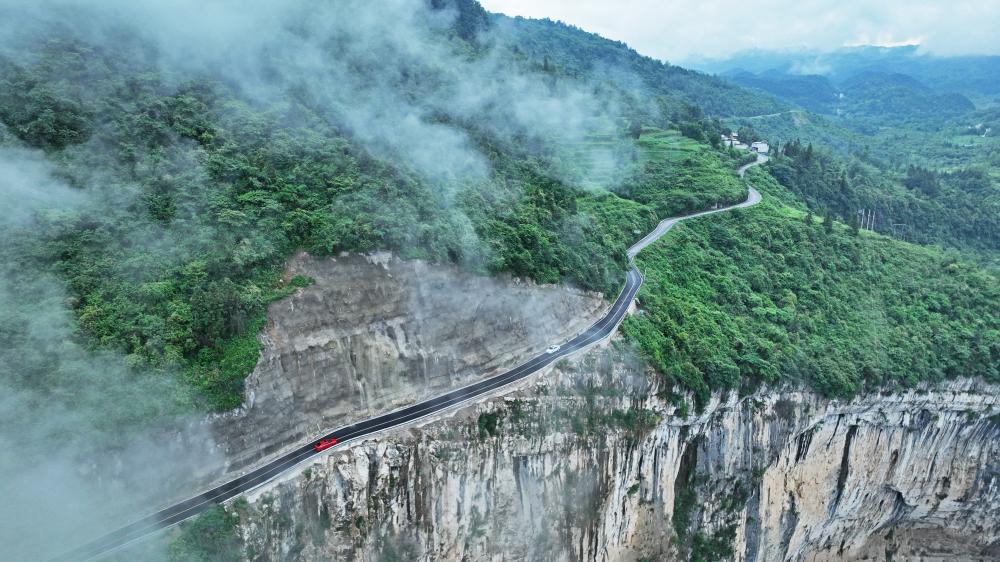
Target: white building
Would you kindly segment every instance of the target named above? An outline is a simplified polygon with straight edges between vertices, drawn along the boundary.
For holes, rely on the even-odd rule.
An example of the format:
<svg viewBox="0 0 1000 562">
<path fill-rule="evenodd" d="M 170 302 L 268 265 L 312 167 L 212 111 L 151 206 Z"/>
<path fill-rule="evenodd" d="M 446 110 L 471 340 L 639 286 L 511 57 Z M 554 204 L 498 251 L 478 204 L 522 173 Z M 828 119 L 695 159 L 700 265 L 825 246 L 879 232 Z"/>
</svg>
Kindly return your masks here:
<svg viewBox="0 0 1000 562">
<path fill-rule="evenodd" d="M 750 146 L 750 150 L 762 154 L 767 154 L 769 150 L 769 147 L 767 143 L 762 141 L 753 142 Z"/>
</svg>

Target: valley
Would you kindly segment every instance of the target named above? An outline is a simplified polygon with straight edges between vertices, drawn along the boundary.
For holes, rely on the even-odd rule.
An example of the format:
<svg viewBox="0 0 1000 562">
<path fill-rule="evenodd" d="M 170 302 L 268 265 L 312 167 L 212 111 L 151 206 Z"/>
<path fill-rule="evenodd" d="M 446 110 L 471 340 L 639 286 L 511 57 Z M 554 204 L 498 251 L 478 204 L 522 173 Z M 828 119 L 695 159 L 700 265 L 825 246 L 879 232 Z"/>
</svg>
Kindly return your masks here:
<svg viewBox="0 0 1000 562">
<path fill-rule="evenodd" d="M 733 22 L 750 4 L 703 12 L 674 5 L 514 6 L 501 0 L 393 0 L 389 2 L 118 2 L 13 0 L 0 7 L 0 425 L 0 558 L 171 562 L 361 560 L 819 561 L 823 560 L 1000 560 L 997 449 L 1000 443 L 999 175 L 996 136 L 997 57 L 989 48 L 947 54 L 936 45 L 981 33 L 982 20 L 957 10 L 937 19 L 967 18 L 960 34 L 932 34 L 922 46 L 853 45 L 846 26 L 817 29 L 800 49 L 739 51 L 816 25 L 815 13 L 840 22 L 852 6 L 790 6 L 767 20 Z M 880 9 L 884 25 L 901 30 L 922 24 Z M 662 54 L 682 46 L 695 70 Z M 567 21 L 524 16 L 528 9 L 568 15 Z M 794 19 L 752 39 L 750 29 Z"/>
</svg>

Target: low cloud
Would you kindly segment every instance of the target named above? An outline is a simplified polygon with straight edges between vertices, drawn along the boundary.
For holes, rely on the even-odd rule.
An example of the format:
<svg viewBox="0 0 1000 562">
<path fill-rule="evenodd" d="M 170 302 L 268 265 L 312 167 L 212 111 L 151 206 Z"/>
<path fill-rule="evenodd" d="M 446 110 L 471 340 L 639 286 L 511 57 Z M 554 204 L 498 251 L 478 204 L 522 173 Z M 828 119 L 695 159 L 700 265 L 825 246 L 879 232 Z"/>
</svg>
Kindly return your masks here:
<svg viewBox="0 0 1000 562">
<path fill-rule="evenodd" d="M 544 139 L 573 143 L 596 129 L 604 131 L 617 120 L 617 109 L 605 99 L 598 99 L 587 84 L 563 83 L 555 89 L 541 76 L 514 65 L 503 41 L 484 29 L 480 45 L 496 47 L 473 54 L 446 37 L 457 13 L 452 9 L 432 10 L 426 0 L 392 0 L 375 4 L 358 0 L 323 3 L 289 0 L 283 2 L 222 0 L 208 4 L 191 0 L 167 1 L 15 0 L 0 12 L 10 21 L 31 21 L 37 30 L 64 29 L 93 44 L 120 49 L 128 37 L 138 37 L 156 49 L 146 54 L 176 76 L 206 75 L 238 86 L 242 93 L 265 107 L 279 106 L 295 95 L 346 129 L 375 155 L 409 167 L 443 189 L 482 180 L 490 169 L 486 158 L 476 149 L 463 128 L 441 120 L 441 115 L 471 120 L 497 134 L 512 131 Z M 17 38 L 18 30 L 0 28 L 0 37 Z"/>
<path fill-rule="evenodd" d="M 0 232 L 6 243 L 0 251 L 0 367 L 0 498 L 0 558 L 11 560 L 43 559 L 104 532 L 178 493 L 195 478 L 219 465 L 209 437 L 199 430 L 194 420 L 183 415 L 177 400 L 183 392 L 172 376 L 131 370 L 125 357 L 112 351 L 95 351 L 80 339 L 65 282 L 32 259 L 32 244 L 44 243 L 30 235 L 52 213 L 99 213 L 101 200 L 98 194 L 68 186 L 42 153 L 15 147 L 0 148 Z"/>
<path fill-rule="evenodd" d="M 0 226 L 25 225 L 38 213 L 48 212 L 74 207 L 82 202 L 83 196 L 80 191 L 69 187 L 54 177 L 50 166 L 42 152 L 17 148 L 0 148 L 0 209 L 5 209 L 0 214 Z"/>
</svg>

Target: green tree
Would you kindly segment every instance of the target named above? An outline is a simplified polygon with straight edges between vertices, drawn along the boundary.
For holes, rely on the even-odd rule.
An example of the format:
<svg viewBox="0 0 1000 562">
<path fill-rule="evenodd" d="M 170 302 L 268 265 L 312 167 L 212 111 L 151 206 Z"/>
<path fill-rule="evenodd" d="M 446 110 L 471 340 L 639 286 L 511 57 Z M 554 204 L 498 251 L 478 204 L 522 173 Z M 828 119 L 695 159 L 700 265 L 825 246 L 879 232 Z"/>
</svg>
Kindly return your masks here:
<svg viewBox="0 0 1000 562">
<path fill-rule="evenodd" d="M 631 120 L 628 129 L 629 136 L 634 139 L 640 139 L 642 132 L 642 123 L 638 120 Z"/>
<path fill-rule="evenodd" d="M 170 544 L 168 558 L 170 562 L 236 562 L 243 559 L 243 543 L 235 529 L 240 519 L 236 513 L 228 513 L 222 506 L 217 505 L 210 508 L 192 520 L 181 524 L 179 536 Z"/>
<path fill-rule="evenodd" d="M 750 125 L 742 125 L 737 130 L 737 134 L 740 141 L 748 145 L 753 142 L 762 140 L 762 138 L 758 132 Z"/>
</svg>

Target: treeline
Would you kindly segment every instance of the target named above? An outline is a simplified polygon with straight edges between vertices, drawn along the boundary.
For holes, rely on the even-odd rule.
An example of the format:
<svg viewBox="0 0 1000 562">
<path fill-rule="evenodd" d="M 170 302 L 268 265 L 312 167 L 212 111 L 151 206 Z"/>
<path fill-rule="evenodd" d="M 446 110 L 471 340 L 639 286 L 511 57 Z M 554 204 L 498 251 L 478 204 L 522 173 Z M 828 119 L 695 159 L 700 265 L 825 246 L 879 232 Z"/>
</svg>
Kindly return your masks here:
<svg viewBox="0 0 1000 562">
<path fill-rule="evenodd" d="M 576 188 L 565 180 L 567 166 L 543 142 L 517 132 L 501 135 L 481 124 L 439 114 L 436 121 L 465 134 L 488 163 L 488 173 L 474 182 L 454 178 L 431 182 L 399 161 L 389 162 L 366 151 L 322 108 L 292 90 L 285 103 L 263 107 L 246 101 L 234 86 L 204 78 L 185 82 L 123 52 L 113 52 L 78 41 L 52 39 L 19 58 L 4 58 L 0 84 L 0 120 L 7 130 L 5 145 L 31 147 L 46 152 L 59 178 L 76 187 L 90 203 L 73 210 L 38 217 L 35 225 L 5 233 L 4 259 L 24 276 L 54 272 L 66 281 L 83 340 L 93 347 L 119 350 L 135 370 L 180 372 L 194 392 L 190 400 L 220 409 L 235 407 L 242 399 L 242 383 L 260 355 L 256 339 L 268 303 L 292 290 L 280 278 L 285 257 L 300 248 L 320 255 L 389 248 L 404 257 L 456 263 L 479 272 L 505 271 L 546 283 L 564 282 L 613 294 L 619 290 L 627 246 L 661 217 L 743 197 L 739 182 L 713 183 L 719 170 L 732 168 L 729 158 L 697 148 L 686 160 L 665 165 L 652 158 L 627 179 L 627 198 Z M 631 143 L 623 123 L 620 141 Z"/>
<path fill-rule="evenodd" d="M 873 389 L 909 387 L 921 381 L 937 381 L 957 377 L 979 377 L 1000 382 L 1000 317 L 996 313 L 1000 284 L 996 277 L 935 249 L 909 245 L 790 210 L 769 199 L 757 207 L 683 223 L 659 243 L 640 254 L 638 260 L 647 280 L 639 295 L 642 313 L 628 318 L 622 328 L 663 376 L 666 383 L 694 393 L 698 406 L 704 405 L 713 390 L 732 388 L 748 392 L 761 383 L 797 382 L 807 384 L 825 395 L 844 397 Z M 751 180 L 766 193 L 781 191 L 766 174 L 756 173 Z"/>
<path fill-rule="evenodd" d="M 795 140 L 782 145 L 766 167 L 780 183 L 812 209 L 820 213 L 830 213 L 849 223 L 862 208 L 875 213 L 874 229 L 912 242 L 995 252 L 1000 246 L 1000 192 L 987 171 L 977 167 L 968 167 L 946 172 L 940 172 L 912 164 L 899 172 L 881 169 L 856 159 L 845 160 L 817 147 Z"/>
</svg>

